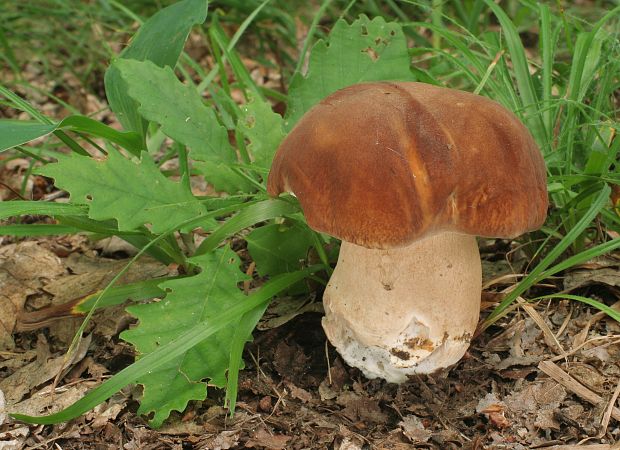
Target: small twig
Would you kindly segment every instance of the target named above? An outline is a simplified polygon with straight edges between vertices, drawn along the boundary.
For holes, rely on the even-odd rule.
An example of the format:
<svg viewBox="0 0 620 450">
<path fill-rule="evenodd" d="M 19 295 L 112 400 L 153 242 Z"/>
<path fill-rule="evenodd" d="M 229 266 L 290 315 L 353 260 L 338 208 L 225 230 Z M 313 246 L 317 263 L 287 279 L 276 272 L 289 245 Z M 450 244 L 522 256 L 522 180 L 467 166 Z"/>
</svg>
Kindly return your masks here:
<svg viewBox="0 0 620 450">
<path fill-rule="evenodd" d="M 607 340 L 616 338 L 617 339 L 604 345 L 607 346 L 615 344 L 620 343 L 620 335 L 611 335 L 609 336 L 601 336 L 592 338 L 582 343 L 578 346 L 572 349 L 568 352 L 551 358 L 548 360 L 554 362 L 563 359 L 575 353 L 588 344 L 594 341 L 603 340 Z M 602 345 L 600 346 L 592 347 L 592 349 L 604 346 Z"/>
<path fill-rule="evenodd" d="M 554 334 L 547 324 L 535 308 L 521 297 L 517 297 L 517 301 L 520 305 L 538 326 L 542 331 L 546 342 L 549 347 L 554 348 L 555 352 L 560 354 L 564 354 L 566 353 Z"/>
<path fill-rule="evenodd" d="M 559 329 L 555 335 L 556 339 L 559 339 L 567 328 L 568 324 L 569 324 L 572 317 L 573 309 L 574 309 L 573 302 L 570 302 L 570 309 L 563 322 Z"/>
<path fill-rule="evenodd" d="M 0 186 L 4 187 L 15 195 L 22 200 L 26 201 L 28 199 L 21 195 L 22 194 L 7 184 L 3 182 L 0 181 Z"/>
<path fill-rule="evenodd" d="M 329 385 L 331 386 L 332 384 L 332 379 L 330 362 L 329 358 L 328 347 L 328 342 L 326 339 L 325 344 L 325 352 L 327 364 L 328 374 Z"/>
<path fill-rule="evenodd" d="M 567 389 L 593 405 L 598 405 L 605 400 L 600 396 L 584 386 L 572 377 L 553 362 L 548 360 L 546 361 L 541 361 L 538 366 L 539 369 Z M 620 410 L 612 405 L 610 414 L 615 420 L 620 421 Z"/>
<path fill-rule="evenodd" d="M 545 447 L 545 450 L 617 450 L 619 449 L 618 445 L 602 444 L 581 445 L 557 445 L 549 447 Z"/>
<path fill-rule="evenodd" d="M 620 379 L 613 394 L 603 417 L 601 421 L 601 429 L 598 435 L 599 438 L 602 438 L 606 434 L 607 430 L 614 406 L 616 404 L 617 400 L 620 395 Z"/>
</svg>

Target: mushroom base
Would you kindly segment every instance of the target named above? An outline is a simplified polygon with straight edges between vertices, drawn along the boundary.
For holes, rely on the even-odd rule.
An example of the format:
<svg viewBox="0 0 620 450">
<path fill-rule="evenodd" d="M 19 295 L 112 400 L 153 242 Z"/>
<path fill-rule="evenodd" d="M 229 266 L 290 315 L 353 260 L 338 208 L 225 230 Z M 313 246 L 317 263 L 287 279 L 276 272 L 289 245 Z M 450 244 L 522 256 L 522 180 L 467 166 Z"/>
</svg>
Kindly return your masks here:
<svg viewBox="0 0 620 450">
<path fill-rule="evenodd" d="M 479 253 L 475 237 L 453 233 L 442 233 L 417 241 L 406 247 L 384 250 L 369 249 L 346 242 L 342 243 L 338 263 L 324 294 L 325 316 L 322 323 L 328 338 L 349 365 L 359 368 L 369 378 L 379 377 L 398 383 L 406 381 L 408 375 L 433 372 L 451 366 L 463 356 L 467 349 L 478 322 L 481 294 L 481 267 Z"/>
</svg>

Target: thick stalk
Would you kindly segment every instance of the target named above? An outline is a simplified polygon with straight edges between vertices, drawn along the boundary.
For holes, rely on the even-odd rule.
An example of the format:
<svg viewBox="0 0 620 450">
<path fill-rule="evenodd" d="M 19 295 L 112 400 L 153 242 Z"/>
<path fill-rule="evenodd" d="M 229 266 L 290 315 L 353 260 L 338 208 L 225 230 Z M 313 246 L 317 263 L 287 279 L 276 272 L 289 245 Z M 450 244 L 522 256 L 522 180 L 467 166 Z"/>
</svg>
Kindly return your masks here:
<svg viewBox="0 0 620 450">
<path fill-rule="evenodd" d="M 475 237 L 453 233 L 442 233 L 415 242 L 406 247 L 384 250 L 369 249 L 345 242 L 342 243 L 338 263 L 324 294 L 325 316 L 323 326 L 329 339 L 348 364 L 360 368 L 368 378 L 382 377 L 391 382 L 404 382 L 409 374 L 430 373 L 456 363 L 465 353 L 478 322 L 481 290 L 481 264 Z"/>
</svg>

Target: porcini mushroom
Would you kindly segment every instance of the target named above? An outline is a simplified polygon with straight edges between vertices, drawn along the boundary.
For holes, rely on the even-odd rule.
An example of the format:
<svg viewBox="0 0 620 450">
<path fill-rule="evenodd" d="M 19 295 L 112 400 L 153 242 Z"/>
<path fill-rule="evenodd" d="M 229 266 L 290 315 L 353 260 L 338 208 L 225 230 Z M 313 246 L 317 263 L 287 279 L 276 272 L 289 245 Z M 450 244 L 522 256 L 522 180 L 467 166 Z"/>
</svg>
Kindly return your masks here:
<svg viewBox="0 0 620 450">
<path fill-rule="evenodd" d="M 274 196 L 291 191 L 298 199 L 310 228 L 342 239 L 339 260 L 324 294 L 325 317 L 322 324 L 329 339 L 348 364 L 360 368 L 368 378 L 381 377 L 392 382 L 402 382 L 414 373 L 431 373 L 454 364 L 465 354 L 478 321 L 481 295 L 481 263 L 475 236 L 511 238 L 538 228 L 545 221 L 547 207 L 546 172 L 543 158 L 530 133 L 514 114 L 488 98 L 461 91 L 415 82 L 381 82 L 352 85 L 334 93 L 309 110 L 284 140 L 276 153 L 268 181 L 268 192 Z"/>
</svg>

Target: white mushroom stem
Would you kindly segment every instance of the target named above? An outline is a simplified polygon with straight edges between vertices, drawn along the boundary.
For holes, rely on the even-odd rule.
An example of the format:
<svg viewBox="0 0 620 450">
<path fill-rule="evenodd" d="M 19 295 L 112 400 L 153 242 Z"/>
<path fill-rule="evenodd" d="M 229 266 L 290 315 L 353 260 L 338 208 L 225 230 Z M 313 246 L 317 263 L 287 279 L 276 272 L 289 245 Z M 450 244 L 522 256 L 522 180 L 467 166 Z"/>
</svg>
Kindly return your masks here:
<svg viewBox="0 0 620 450">
<path fill-rule="evenodd" d="M 481 296 L 481 266 L 479 253 L 475 237 L 453 233 L 441 233 L 415 242 L 406 247 L 384 250 L 369 249 L 342 241 L 338 263 L 324 294 L 325 315 L 323 326 L 328 337 L 347 363 L 361 369 L 368 378 L 380 377 L 395 383 L 404 382 L 409 374 L 430 373 L 455 364 L 466 352 L 478 321 Z"/>
</svg>

